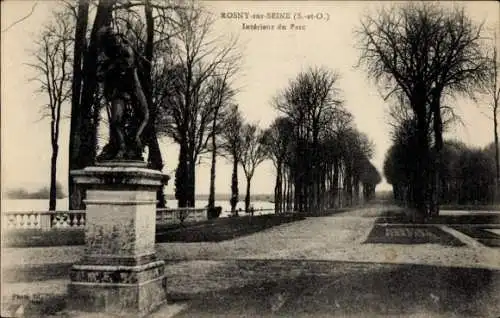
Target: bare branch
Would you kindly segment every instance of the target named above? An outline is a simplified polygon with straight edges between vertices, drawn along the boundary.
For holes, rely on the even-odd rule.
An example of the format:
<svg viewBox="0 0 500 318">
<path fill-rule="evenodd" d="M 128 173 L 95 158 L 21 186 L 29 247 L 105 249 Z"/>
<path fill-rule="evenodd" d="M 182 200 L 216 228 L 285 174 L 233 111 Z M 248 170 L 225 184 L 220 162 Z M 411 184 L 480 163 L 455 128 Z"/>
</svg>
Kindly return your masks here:
<svg viewBox="0 0 500 318">
<path fill-rule="evenodd" d="M 2 33 L 7 31 L 16 25 L 22 22 L 27 19 L 33 14 L 35 9 L 38 4 L 38 2 L 35 2 L 32 7 L 30 12 L 25 16 L 18 20 L 17 20 L 10 25 L 2 31 Z"/>
</svg>

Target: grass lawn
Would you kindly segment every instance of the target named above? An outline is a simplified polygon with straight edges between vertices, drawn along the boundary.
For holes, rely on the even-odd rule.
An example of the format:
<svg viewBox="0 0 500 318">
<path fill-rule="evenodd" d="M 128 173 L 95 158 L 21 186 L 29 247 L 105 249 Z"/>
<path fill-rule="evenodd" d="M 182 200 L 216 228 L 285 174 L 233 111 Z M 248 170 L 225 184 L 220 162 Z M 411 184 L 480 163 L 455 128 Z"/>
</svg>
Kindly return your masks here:
<svg viewBox="0 0 500 318">
<path fill-rule="evenodd" d="M 463 215 L 439 215 L 435 217 L 430 218 L 425 222 L 431 224 L 500 224 L 500 214 L 482 213 L 475 213 L 477 214 Z M 377 217 L 376 223 L 387 223 L 391 224 L 398 223 L 405 223 L 403 224 L 411 223 L 411 218 L 402 211 L 404 210 L 396 211 L 390 210 L 384 212 L 378 219 Z"/>
<path fill-rule="evenodd" d="M 470 227 L 466 225 L 455 225 L 451 227 L 475 239 L 484 245 L 491 247 L 500 247 L 500 236 L 496 234 L 486 230 L 482 227 Z M 494 227 L 496 228 L 500 228 L 500 224 Z"/>
<path fill-rule="evenodd" d="M 81 229 L 76 230 L 60 229 L 52 229 L 48 231 L 44 231 L 37 229 L 29 229 L 24 230 L 17 230 L 6 232 L 2 230 L 2 243 L 3 247 L 38 247 L 59 246 L 84 245 L 84 231 Z"/>
<path fill-rule="evenodd" d="M 443 210 L 459 210 L 480 211 L 500 211 L 500 205 L 479 205 L 481 204 L 475 205 L 471 204 L 467 205 L 449 204 L 448 205 L 444 204 L 446 205 L 440 205 L 440 209 Z"/>
<path fill-rule="evenodd" d="M 198 224 L 194 224 L 190 226 L 163 229 L 157 226 L 156 241 L 159 242 L 216 242 L 233 239 L 242 236 L 247 235 L 282 224 L 305 219 L 305 216 L 293 215 L 278 215 L 268 214 L 270 215 L 231 217 L 211 220 Z"/>
<path fill-rule="evenodd" d="M 248 215 L 239 217 L 223 218 L 214 219 L 196 223 L 187 224 L 183 226 L 157 226 L 156 231 L 156 242 L 204 242 L 208 241 L 215 242 L 233 239 L 242 236 L 251 234 L 275 226 L 286 223 L 304 219 L 304 216 L 292 215 L 271 215 L 252 216 Z M 2 233 L 2 243 L 4 247 L 38 247 L 53 246 L 84 245 L 84 234 L 83 230 L 74 230 L 54 229 L 49 231 L 35 230 L 17 230 L 14 232 L 8 232 Z"/>
<path fill-rule="evenodd" d="M 216 278 L 251 275 L 252 283 L 222 291 L 215 291 L 187 297 L 191 300 L 189 308 L 178 317 L 347 317 L 385 317 L 389 316 L 406 317 L 417 314 L 421 317 L 498 317 L 500 313 L 500 294 L 499 287 L 500 275 L 499 271 L 420 265 L 399 265 L 312 261 L 269 261 L 238 261 L 234 269 L 228 268 L 225 273 L 213 273 Z"/>
<path fill-rule="evenodd" d="M 484 213 L 486 214 L 462 215 L 441 215 L 430 219 L 428 223 L 445 224 L 500 224 L 500 214 L 490 214 Z"/>
<path fill-rule="evenodd" d="M 462 268 L 408 264 L 394 264 L 305 260 L 228 260 L 213 268 L 205 275 L 198 273 L 170 273 L 167 289 L 168 297 L 171 304 L 181 301 L 190 303 L 185 311 L 174 317 L 337 317 L 409 317 L 413 315 L 420 317 L 498 317 L 500 313 L 500 271 L 475 268 Z M 37 302 L 20 299 L 12 301 L 26 304 L 26 316 L 37 317 L 60 313 L 59 317 L 64 316 L 67 296 L 62 296 L 48 297 Z"/>
</svg>

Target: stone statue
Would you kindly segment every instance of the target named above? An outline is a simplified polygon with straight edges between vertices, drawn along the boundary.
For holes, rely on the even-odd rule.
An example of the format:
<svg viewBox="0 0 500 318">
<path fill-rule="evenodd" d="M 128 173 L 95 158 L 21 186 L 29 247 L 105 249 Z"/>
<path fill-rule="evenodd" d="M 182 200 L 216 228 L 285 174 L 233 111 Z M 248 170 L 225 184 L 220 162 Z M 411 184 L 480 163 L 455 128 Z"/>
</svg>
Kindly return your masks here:
<svg viewBox="0 0 500 318">
<path fill-rule="evenodd" d="M 109 27 L 104 27 L 99 31 L 98 42 L 102 59 L 98 65 L 98 81 L 103 85 L 103 94 L 107 102 L 110 130 L 109 141 L 97 158 L 97 161 L 122 160 L 143 160 L 142 154 L 144 147 L 141 141 L 141 135 L 149 121 L 149 114 L 147 102 L 139 80 L 137 69 L 137 56 L 129 39 L 122 35 L 116 33 Z"/>
</svg>

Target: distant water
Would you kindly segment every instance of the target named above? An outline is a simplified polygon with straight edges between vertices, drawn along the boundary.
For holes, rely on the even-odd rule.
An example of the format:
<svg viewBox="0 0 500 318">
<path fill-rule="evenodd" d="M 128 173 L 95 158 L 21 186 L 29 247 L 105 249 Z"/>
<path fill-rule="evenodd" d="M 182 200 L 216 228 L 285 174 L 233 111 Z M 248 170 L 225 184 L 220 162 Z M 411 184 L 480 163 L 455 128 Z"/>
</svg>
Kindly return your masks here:
<svg viewBox="0 0 500 318">
<path fill-rule="evenodd" d="M 6 200 L 2 200 L 1 207 L 2 212 L 5 211 L 44 211 L 48 210 L 48 200 L 44 199 L 28 199 L 26 200 L 8 199 Z M 274 204 L 266 201 L 255 201 L 251 203 L 256 210 L 261 209 L 274 209 Z M 229 201 L 215 201 L 215 205 L 223 207 L 221 217 L 225 217 L 229 215 L 230 207 Z M 68 206 L 68 199 L 57 199 L 57 210 L 67 210 Z M 195 207 L 203 207 L 207 206 L 207 200 L 197 200 L 195 203 Z M 167 200 L 167 207 L 172 208 L 177 207 L 177 200 Z M 272 211 L 257 211 L 253 214 L 256 215 L 275 213 Z M 240 201 L 237 206 L 237 209 L 241 208 L 244 211 L 244 202 Z"/>
</svg>

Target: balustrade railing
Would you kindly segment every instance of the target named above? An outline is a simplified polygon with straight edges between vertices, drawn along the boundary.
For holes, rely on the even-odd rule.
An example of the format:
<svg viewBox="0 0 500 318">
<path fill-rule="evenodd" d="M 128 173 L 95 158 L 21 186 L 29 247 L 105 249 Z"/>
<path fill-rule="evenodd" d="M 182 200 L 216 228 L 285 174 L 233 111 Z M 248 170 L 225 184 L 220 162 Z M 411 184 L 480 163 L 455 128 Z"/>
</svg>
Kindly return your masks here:
<svg viewBox="0 0 500 318">
<path fill-rule="evenodd" d="M 3 230 L 12 230 L 35 229 L 45 230 L 58 229 L 81 229 L 85 228 L 86 216 L 85 210 L 72 210 L 68 211 L 6 211 L 1 213 L 2 218 L 1 225 Z M 156 220 L 157 224 L 166 225 L 202 221 L 207 219 L 207 212 L 206 208 L 185 208 L 173 209 L 164 208 L 157 209 Z"/>
<path fill-rule="evenodd" d="M 185 223 L 190 222 L 197 222 L 202 221 L 207 219 L 207 208 L 194 208 L 178 208 L 174 209 L 162 208 L 157 209 L 156 222 L 158 224 L 164 225 Z"/>
<path fill-rule="evenodd" d="M 70 211 L 10 211 L 2 212 L 2 228 L 6 230 L 17 229 L 39 229 L 46 230 L 54 228 L 61 229 L 79 229 L 85 226 L 85 210 L 72 210 Z"/>
</svg>

